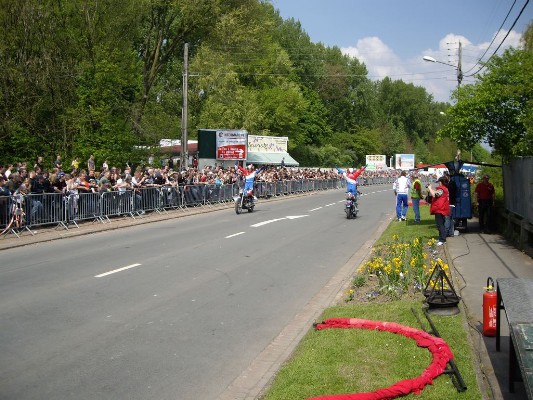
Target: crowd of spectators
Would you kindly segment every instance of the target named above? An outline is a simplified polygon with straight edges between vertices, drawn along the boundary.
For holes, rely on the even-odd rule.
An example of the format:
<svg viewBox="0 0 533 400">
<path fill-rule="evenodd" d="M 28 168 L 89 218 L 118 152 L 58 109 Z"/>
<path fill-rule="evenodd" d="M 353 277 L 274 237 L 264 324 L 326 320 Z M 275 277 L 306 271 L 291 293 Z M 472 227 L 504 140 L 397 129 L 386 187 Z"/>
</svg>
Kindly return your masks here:
<svg viewBox="0 0 533 400">
<path fill-rule="evenodd" d="M 48 169 L 42 157 L 38 157 L 35 163 L 20 162 L 15 165 L 0 165 L 0 220 L 2 226 L 6 225 L 8 217 L 7 205 L 8 196 L 14 196 L 21 205 L 23 196 L 30 195 L 27 210 L 31 221 L 39 216 L 43 208 L 47 209 L 46 198 L 40 196 L 46 194 L 61 194 L 69 199 L 70 214 L 75 215 L 78 211 L 78 195 L 85 193 L 97 193 L 103 195 L 109 192 L 120 195 L 130 193 L 120 199 L 133 198 L 134 210 L 145 208 L 150 209 L 145 204 L 150 197 L 151 189 L 165 188 L 165 201 L 170 201 L 169 197 L 178 192 L 178 187 L 185 189 L 180 192 L 184 194 L 186 203 L 195 204 L 203 199 L 212 200 L 218 198 L 222 185 L 243 185 L 244 179 L 243 173 L 233 165 L 229 167 L 217 166 L 200 166 L 194 162 L 186 171 L 177 171 L 172 168 L 173 163 L 157 166 L 151 159 L 147 166 L 134 166 L 127 164 L 122 168 L 110 166 L 106 159 L 98 169 L 92 155 L 84 164 L 76 158 L 66 167 L 62 157 L 58 155 Z M 304 168 L 273 165 L 263 167 L 256 179 L 257 184 L 294 181 L 296 185 L 301 181 L 318 180 L 319 181 L 343 179 L 334 168 Z M 358 178 L 363 185 L 367 179 L 379 177 L 393 178 L 398 172 L 393 170 L 383 171 L 366 171 Z M 95 202 L 84 196 L 79 201 Z M 265 188 L 259 184 L 258 189 Z"/>
<path fill-rule="evenodd" d="M 152 165 L 134 167 L 127 164 L 124 168 L 109 166 L 107 160 L 103 162 L 101 167 L 97 170 L 93 156 L 90 157 L 84 165 L 75 157 L 67 168 L 59 155 L 53 162 L 51 169 L 45 168 L 43 158 L 39 156 L 33 165 L 23 162 L 0 166 L 0 176 L 4 178 L 0 185 L 8 189 L 10 194 L 18 193 L 23 194 L 61 193 L 68 194 L 76 194 L 84 192 L 103 192 L 117 190 L 133 189 L 142 187 L 200 185 L 205 184 L 218 185 L 239 183 L 242 178 L 240 171 L 234 167 L 225 168 L 221 166 L 205 166 L 200 168 L 196 166 L 190 166 L 187 170 L 179 172 L 167 165 L 160 167 Z M 257 178 L 258 182 L 272 182 L 288 180 L 339 179 L 338 175 L 334 168 L 307 168 L 272 166 L 266 166 Z M 361 178 L 380 176 L 393 176 L 397 171 L 365 171 Z"/>
</svg>

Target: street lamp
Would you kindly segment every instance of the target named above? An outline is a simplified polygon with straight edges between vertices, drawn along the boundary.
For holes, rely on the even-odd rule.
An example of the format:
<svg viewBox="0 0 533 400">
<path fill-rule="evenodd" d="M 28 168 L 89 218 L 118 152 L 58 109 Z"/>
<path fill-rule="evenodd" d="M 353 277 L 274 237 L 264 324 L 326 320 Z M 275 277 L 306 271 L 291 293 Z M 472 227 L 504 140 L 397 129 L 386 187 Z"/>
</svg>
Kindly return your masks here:
<svg viewBox="0 0 533 400">
<path fill-rule="evenodd" d="M 459 43 L 458 56 L 458 62 L 457 66 L 444 62 L 437 60 L 434 58 L 430 56 L 423 56 L 423 61 L 438 63 L 450 66 L 456 68 L 457 72 L 457 87 L 459 88 L 461 84 L 463 77 L 461 62 L 462 54 L 462 45 L 460 41 Z"/>
</svg>

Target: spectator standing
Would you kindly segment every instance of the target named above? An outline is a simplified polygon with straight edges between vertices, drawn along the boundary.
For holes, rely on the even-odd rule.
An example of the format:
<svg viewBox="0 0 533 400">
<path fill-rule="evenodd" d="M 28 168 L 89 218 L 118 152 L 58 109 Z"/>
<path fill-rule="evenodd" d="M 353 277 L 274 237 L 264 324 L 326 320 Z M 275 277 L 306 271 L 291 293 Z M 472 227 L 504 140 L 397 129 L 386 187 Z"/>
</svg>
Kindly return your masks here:
<svg viewBox="0 0 533 400">
<path fill-rule="evenodd" d="M 408 208 L 408 196 L 410 189 L 411 184 L 409 179 L 405 170 L 402 170 L 399 177 L 396 180 L 393 185 L 393 189 L 396 200 L 396 216 L 398 221 L 405 221 Z"/>
<path fill-rule="evenodd" d="M 460 233 L 455 231 L 454 222 L 452 214 L 457 202 L 456 195 L 457 197 L 457 187 L 455 183 L 446 172 L 444 176 L 445 178 L 444 184 L 447 188 L 449 193 L 450 215 L 446 216 L 445 222 L 445 226 L 446 232 L 447 237 L 452 237 L 457 234 L 457 235 Z"/>
<path fill-rule="evenodd" d="M 13 164 L 8 164 L 8 165 L 4 172 L 4 175 L 6 179 L 9 179 L 9 177 L 12 173 L 13 168 Z"/>
<path fill-rule="evenodd" d="M 435 216 L 435 220 L 439 235 L 437 246 L 440 246 L 446 243 L 445 217 L 450 214 L 449 195 L 447 187 L 444 185 L 445 177 L 440 177 L 437 181 L 437 185 L 435 189 L 428 185 L 429 192 L 433 199 L 432 200 L 430 210 L 430 214 Z"/>
<path fill-rule="evenodd" d="M 14 172 L 9 175 L 8 183 L 7 183 L 10 193 L 13 194 L 15 193 L 22 183 L 23 180 L 21 176 L 18 172 Z"/>
<path fill-rule="evenodd" d="M 419 209 L 420 200 L 423 198 L 422 193 L 422 184 L 419 178 L 418 172 L 414 171 L 412 175 L 413 180 L 411 186 L 410 193 L 411 201 L 414 213 L 415 219 L 415 223 L 420 223 L 420 207 Z"/>
<path fill-rule="evenodd" d="M 94 155 L 91 154 L 88 160 L 87 161 L 87 167 L 90 174 L 91 171 L 95 171 L 95 164 Z"/>
<path fill-rule="evenodd" d="M 0 174 L 0 228 L 4 228 L 8 225 L 9 213 L 9 197 L 11 193 L 7 185 L 6 180 L 4 176 Z"/>
<path fill-rule="evenodd" d="M 30 225 L 38 223 L 44 218 L 44 195 L 46 191 L 47 184 L 45 182 L 45 177 L 41 174 L 31 178 L 30 191 L 31 196 L 29 196 L 28 203 L 30 209 L 29 212 L 29 221 Z"/>
<path fill-rule="evenodd" d="M 489 233 L 493 223 L 492 218 L 493 218 L 492 211 L 494 203 L 495 195 L 495 190 L 493 184 L 488 180 L 490 179 L 489 175 L 484 175 L 481 182 L 476 185 L 475 192 L 475 198 L 478 206 L 479 222 L 480 230 L 485 233 Z"/>
<path fill-rule="evenodd" d="M 59 172 L 56 176 L 56 177 L 52 182 L 53 192 L 56 193 L 61 193 L 66 194 L 66 190 L 67 184 L 64 172 Z"/>
<path fill-rule="evenodd" d="M 79 169 L 79 161 L 77 157 L 75 157 L 72 161 L 71 163 L 72 171 L 77 173 Z"/>
<path fill-rule="evenodd" d="M 36 162 L 34 166 L 34 170 L 39 173 L 41 173 L 44 169 L 44 161 L 42 156 L 38 156 Z"/>
<path fill-rule="evenodd" d="M 59 171 L 63 170 L 62 169 L 62 159 L 60 155 L 58 155 L 57 154 L 56 159 L 54 162 L 54 167 Z"/>
</svg>

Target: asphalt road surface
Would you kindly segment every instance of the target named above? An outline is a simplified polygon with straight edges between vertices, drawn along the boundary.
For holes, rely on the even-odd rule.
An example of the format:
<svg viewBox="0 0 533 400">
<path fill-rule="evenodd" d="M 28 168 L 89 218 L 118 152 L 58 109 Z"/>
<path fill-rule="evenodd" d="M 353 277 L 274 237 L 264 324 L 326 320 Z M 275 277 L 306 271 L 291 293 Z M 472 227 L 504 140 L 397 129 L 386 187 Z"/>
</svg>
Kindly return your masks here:
<svg viewBox="0 0 533 400">
<path fill-rule="evenodd" d="M 335 190 L 279 201 L 259 202 L 254 212 L 238 215 L 231 209 L 1 251 L 0 262 L 0 399 L 107 399 L 150 399 L 209 400 L 223 398 L 228 389 L 299 314 L 309 306 L 317 295 L 393 212 L 394 199 L 388 186 L 363 187 L 359 216 L 354 220 L 347 220 L 343 210 L 343 191 Z"/>
</svg>

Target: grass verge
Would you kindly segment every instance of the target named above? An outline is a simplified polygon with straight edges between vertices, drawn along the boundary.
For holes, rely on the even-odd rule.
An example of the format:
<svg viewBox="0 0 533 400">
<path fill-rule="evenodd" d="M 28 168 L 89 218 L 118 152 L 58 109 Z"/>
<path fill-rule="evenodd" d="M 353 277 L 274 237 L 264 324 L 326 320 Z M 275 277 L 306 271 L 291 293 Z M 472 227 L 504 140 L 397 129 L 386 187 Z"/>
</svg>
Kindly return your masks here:
<svg viewBox="0 0 533 400">
<path fill-rule="evenodd" d="M 393 333 L 353 329 L 329 329 L 318 331 L 311 328 L 290 358 L 282 367 L 261 400 L 296 400 L 325 395 L 371 392 L 391 385 L 398 381 L 415 377 L 421 374 L 431 361 L 431 354 L 425 349 L 417 347 L 413 340 Z M 412 394 L 403 398 L 442 400 L 456 399 L 475 400 L 482 398 L 477 380 L 474 365 L 475 356 L 467 333 L 465 316 L 463 312 L 452 316 L 430 315 L 441 336 L 448 344 L 454 354 L 454 360 L 468 389 L 459 394 L 448 375 L 444 374 L 437 378 L 418 395 Z M 382 296 L 379 300 L 361 301 L 364 297 L 351 295 L 349 299 L 324 311 L 321 320 L 337 317 L 348 317 L 393 322 L 419 329 L 430 330 L 422 310 L 426 307 L 421 293 L 397 299 Z M 405 222 L 392 222 L 375 245 L 380 246 L 399 238 L 407 243 L 417 239 L 428 241 L 436 236 L 436 227 L 427 207 L 421 207 L 422 222 L 417 224 L 411 221 Z M 356 277 L 352 281 L 353 285 L 350 291 L 365 290 L 362 277 Z M 419 315 L 418 321 L 413 310 Z"/>
</svg>

